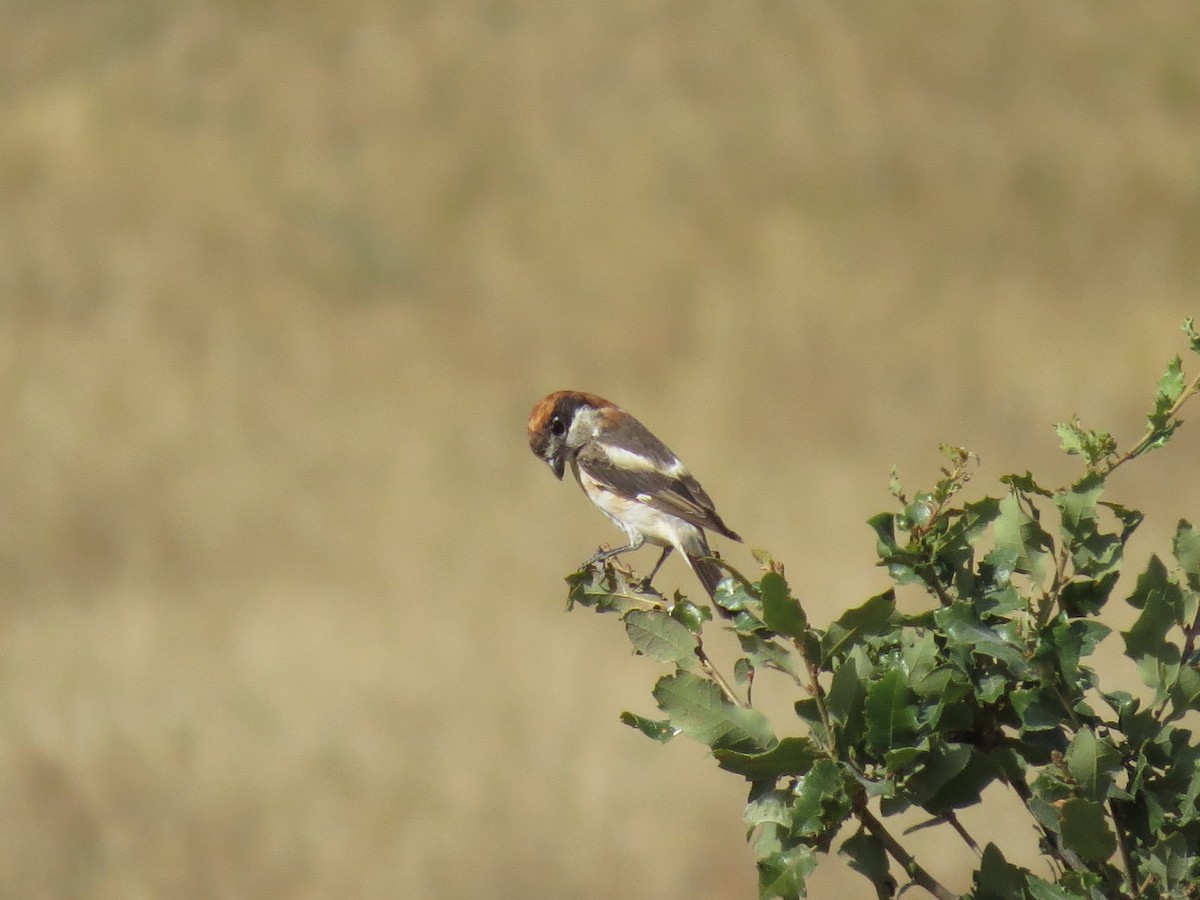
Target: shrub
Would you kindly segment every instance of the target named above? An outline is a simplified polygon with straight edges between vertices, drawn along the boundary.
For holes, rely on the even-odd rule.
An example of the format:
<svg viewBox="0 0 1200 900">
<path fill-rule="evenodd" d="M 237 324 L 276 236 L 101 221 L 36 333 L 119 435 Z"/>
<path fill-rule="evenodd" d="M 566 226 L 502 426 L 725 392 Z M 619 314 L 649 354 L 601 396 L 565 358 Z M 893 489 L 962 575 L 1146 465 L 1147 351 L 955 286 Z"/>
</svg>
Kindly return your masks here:
<svg viewBox="0 0 1200 900">
<path fill-rule="evenodd" d="M 739 648 L 731 679 L 719 672 L 705 648 L 714 627 L 712 612 L 677 593 L 670 604 L 638 591 L 634 573 L 608 563 L 569 575 L 568 609 L 578 605 L 618 615 L 637 654 L 675 667 L 652 688 L 661 719 L 623 713 L 622 721 L 663 744 L 681 733 L 710 747 L 719 768 L 750 783 L 745 814 L 763 899 L 804 897 L 806 879 L 842 832 L 838 850 L 884 899 L 913 884 L 941 899 L 956 896 L 930 874 L 889 829 L 890 818 L 916 808 L 927 826 L 948 828 L 978 854 L 971 898 L 1200 898 L 1200 744 L 1183 720 L 1200 706 L 1200 529 L 1180 520 L 1168 563 L 1153 555 L 1124 601 L 1137 611 L 1134 626 L 1119 635 L 1126 656 L 1148 689 L 1144 698 L 1104 689 L 1088 660 L 1101 643 L 1118 639 L 1100 620 L 1122 571 L 1124 549 L 1143 518 L 1139 512 L 1103 498 L 1107 478 L 1118 468 L 1165 444 L 1180 426 L 1180 407 L 1200 389 L 1200 377 L 1188 382 L 1176 356 L 1159 383 L 1144 438 L 1122 453 L 1108 433 L 1085 429 L 1077 419 L 1056 427 L 1064 450 L 1083 461 L 1082 477 L 1067 487 L 1046 488 L 1030 473 L 1003 476 L 1000 495 L 957 503 L 978 462 L 967 449 L 943 447 L 948 461 L 933 489 L 908 493 L 892 473 L 895 509 L 870 518 L 880 563 L 895 586 L 916 585 L 928 598 L 927 610 L 901 614 L 890 587 L 821 628 L 812 624 L 776 560 L 756 554 L 764 572 L 753 581 L 729 567 L 714 601 L 729 615 L 722 623 Z M 996 782 L 1013 791 L 1024 806 L 1048 864 L 1041 876 L 1007 861 L 995 841 L 969 834 L 956 815 Z M 795 722 L 773 723 L 752 703 L 755 680 L 766 671 L 796 687 Z M 1190 319 L 1183 326 L 1193 351 L 1200 353 L 1200 340 Z"/>
</svg>

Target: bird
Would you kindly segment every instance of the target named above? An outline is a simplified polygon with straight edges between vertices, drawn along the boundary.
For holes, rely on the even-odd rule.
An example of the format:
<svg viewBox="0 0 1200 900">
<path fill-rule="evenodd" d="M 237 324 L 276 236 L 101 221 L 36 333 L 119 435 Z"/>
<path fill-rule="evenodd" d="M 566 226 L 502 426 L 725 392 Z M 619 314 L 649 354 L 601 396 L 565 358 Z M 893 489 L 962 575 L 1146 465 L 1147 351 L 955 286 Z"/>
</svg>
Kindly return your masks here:
<svg viewBox="0 0 1200 900">
<path fill-rule="evenodd" d="M 743 539 L 725 524 L 705 490 L 676 455 L 634 416 L 607 400 L 593 394 L 574 390 L 559 390 L 544 397 L 533 408 L 527 424 L 528 443 L 535 456 L 547 463 L 556 477 L 561 481 L 568 465 L 586 496 L 627 536 L 628 545 L 595 553 L 588 561 L 588 566 L 640 548 L 648 541 L 664 550 L 648 576 L 641 583 L 640 590 L 650 591 L 653 578 L 673 551 L 680 551 L 719 612 L 725 612 L 715 601 L 716 589 L 722 578 L 722 568 L 713 562 L 705 531 L 711 531 L 738 542 Z"/>
</svg>

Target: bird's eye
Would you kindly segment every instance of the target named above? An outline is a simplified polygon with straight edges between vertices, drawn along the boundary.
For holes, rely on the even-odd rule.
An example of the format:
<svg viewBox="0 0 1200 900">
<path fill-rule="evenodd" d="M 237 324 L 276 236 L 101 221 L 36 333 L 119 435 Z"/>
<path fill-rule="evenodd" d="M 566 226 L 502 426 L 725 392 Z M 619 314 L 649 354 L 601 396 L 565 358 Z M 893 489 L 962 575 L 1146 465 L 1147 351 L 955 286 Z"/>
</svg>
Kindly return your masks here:
<svg viewBox="0 0 1200 900">
<path fill-rule="evenodd" d="M 565 435 L 566 427 L 562 418 L 556 415 L 551 419 L 550 428 L 552 435 L 559 437 Z"/>
</svg>

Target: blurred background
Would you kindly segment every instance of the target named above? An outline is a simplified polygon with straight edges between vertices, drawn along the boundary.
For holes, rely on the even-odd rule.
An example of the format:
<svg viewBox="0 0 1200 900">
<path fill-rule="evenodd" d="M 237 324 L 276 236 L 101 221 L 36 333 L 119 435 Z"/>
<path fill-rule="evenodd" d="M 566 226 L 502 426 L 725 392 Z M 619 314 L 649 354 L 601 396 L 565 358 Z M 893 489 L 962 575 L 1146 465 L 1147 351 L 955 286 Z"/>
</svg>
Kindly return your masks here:
<svg viewBox="0 0 1200 900">
<path fill-rule="evenodd" d="M 655 664 L 632 657 L 616 620 L 564 611 L 564 576 L 616 532 L 569 481 L 559 485 L 525 446 L 525 417 L 539 396 L 564 386 L 597 392 L 632 410 L 688 462 L 747 545 L 719 544 L 732 563 L 753 571 L 750 546 L 775 553 L 819 624 L 884 586 L 865 519 L 887 506 L 891 466 L 915 489 L 935 480 L 943 441 L 980 453 L 979 495 L 1011 468 L 1063 482 L 1078 465 L 1058 452 L 1051 424 L 1073 415 L 1134 442 L 1164 363 L 1186 346 L 1178 324 L 1200 308 L 1200 20 L 1195 4 L 852 2 L 775 3 L 503 2 L 0 0 L 0 364 L 3 368 L 0 440 L 0 895 L 15 897 L 725 898 L 754 896 L 755 874 L 740 819 L 746 788 L 684 739 L 662 748 L 618 723 L 622 709 L 651 714 Z M 1132 554 L 1166 553 L 1177 517 L 1200 518 L 1200 426 L 1189 423 L 1169 448 L 1115 475 L 1109 497 L 1149 512 Z M 934 830 L 904 839 L 954 890 L 966 889 L 971 855 Z M 974 809 L 963 820 L 1022 860 L 1035 846 L 1025 818 L 997 833 L 998 812 Z M 869 898 L 875 894 L 834 856 L 813 877 L 811 897 Z M 658 586 L 695 589 L 684 566 L 672 560 Z"/>
</svg>

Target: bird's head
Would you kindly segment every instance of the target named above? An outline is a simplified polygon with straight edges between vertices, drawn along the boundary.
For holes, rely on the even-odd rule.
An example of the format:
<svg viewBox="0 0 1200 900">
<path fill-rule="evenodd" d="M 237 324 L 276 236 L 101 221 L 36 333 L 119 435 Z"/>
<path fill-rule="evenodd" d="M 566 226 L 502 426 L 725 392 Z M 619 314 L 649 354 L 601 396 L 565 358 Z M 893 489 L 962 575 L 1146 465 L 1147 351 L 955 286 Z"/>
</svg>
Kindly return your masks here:
<svg viewBox="0 0 1200 900">
<path fill-rule="evenodd" d="M 533 453 L 549 465 L 555 476 L 561 480 L 572 454 L 593 437 L 605 411 L 617 409 L 611 403 L 595 395 L 577 391 L 563 390 L 547 395 L 535 405 L 529 417 L 527 428 L 529 444 Z"/>
</svg>

